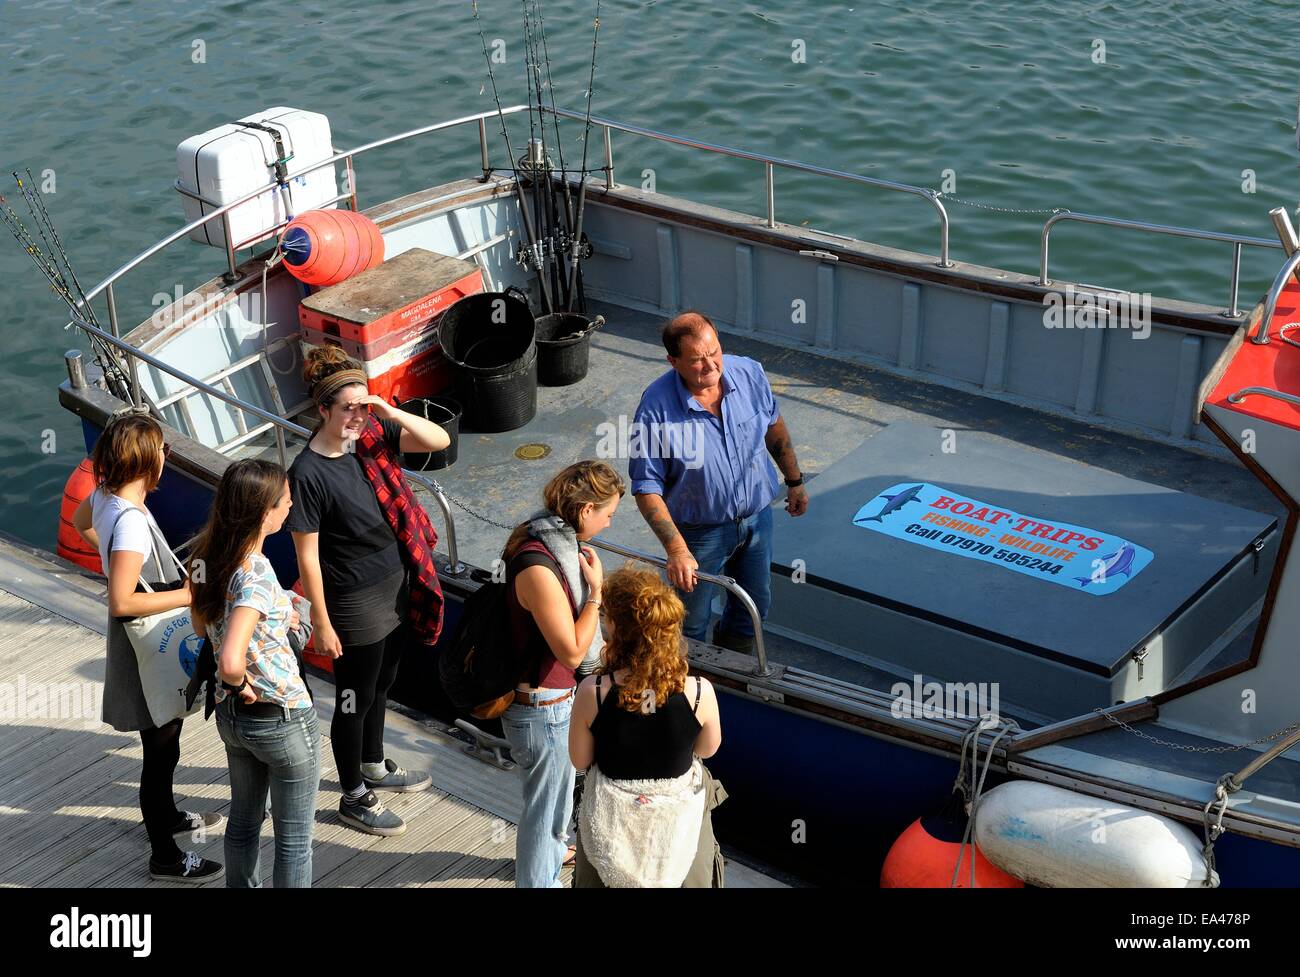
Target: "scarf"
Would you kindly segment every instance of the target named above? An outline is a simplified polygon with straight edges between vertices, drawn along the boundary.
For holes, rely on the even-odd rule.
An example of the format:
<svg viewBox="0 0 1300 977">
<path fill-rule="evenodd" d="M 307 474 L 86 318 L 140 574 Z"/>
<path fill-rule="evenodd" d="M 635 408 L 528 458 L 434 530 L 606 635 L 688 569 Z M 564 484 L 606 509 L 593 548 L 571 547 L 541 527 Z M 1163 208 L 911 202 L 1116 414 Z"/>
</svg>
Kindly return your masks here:
<svg viewBox="0 0 1300 977">
<path fill-rule="evenodd" d="M 568 589 L 575 601 L 573 609 L 575 617 L 580 613 L 590 594 L 590 589 L 579 565 L 580 553 L 575 529 L 560 517 L 542 510 L 531 517 L 528 524 L 529 535 L 543 544 L 558 564 L 568 584 Z M 598 626 L 583 661 L 575 671 L 580 675 L 590 674 L 599 666 L 605 641 Z"/>
<path fill-rule="evenodd" d="M 381 510 L 400 546 L 404 560 L 410 572 L 409 584 L 408 622 L 415 638 L 425 645 L 437 644 L 443 621 L 443 596 L 433 557 L 437 541 L 437 535 L 425 511 L 413 494 L 402 474 L 400 461 L 384 439 L 382 427 L 372 414 L 354 447 L 365 475 L 375 492 Z"/>
</svg>

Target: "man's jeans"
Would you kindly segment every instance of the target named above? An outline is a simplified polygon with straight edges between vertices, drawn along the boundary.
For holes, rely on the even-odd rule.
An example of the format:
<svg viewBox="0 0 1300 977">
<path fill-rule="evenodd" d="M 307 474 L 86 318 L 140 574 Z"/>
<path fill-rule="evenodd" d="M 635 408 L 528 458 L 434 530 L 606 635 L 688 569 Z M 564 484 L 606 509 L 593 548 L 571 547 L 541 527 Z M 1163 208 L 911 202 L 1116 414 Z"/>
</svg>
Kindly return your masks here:
<svg viewBox="0 0 1300 977">
<path fill-rule="evenodd" d="M 731 576 L 753 599 L 761 619 L 765 619 L 771 604 L 772 509 L 766 507 L 750 517 L 713 525 L 678 524 L 678 528 L 701 572 Z M 721 592 L 718 586 L 700 580 L 690 593 L 678 591 L 686 609 L 683 632 L 689 638 L 706 641 L 713 597 Z M 729 591 L 719 628 L 731 635 L 753 637 L 754 628 L 747 610 Z"/>
<path fill-rule="evenodd" d="M 231 805 L 224 843 L 227 888 L 260 888 L 259 835 L 266 812 L 268 789 L 271 797 L 275 852 L 273 883 L 276 888 L 312 886 L 312 841 L 321 768 L 319 727 L 314 707 L 287 710 L 287 717 L 256 717 L 233 712 L 230 696 L 216 708 L 218 732 L 226 748 L 230 773 Z"/>
<path fill-rule="evenodd" d="M 568 825 L 571 817 L 575 772 L 570 760 L 568 744 L 570 718 L 574 699 L 572 694 L 562 702 L 544 706 L 512 704 L 501 717 L 504 735 L 511 745 L 511 754 L 522 782 L 523 809 L 516 837 L 516 887 L 521 888 L 561 887 L 560 875 L 568 845 Z M 541 689 L 530 694 L 534 702 L 558 698 L 571 689 Z"/>
</svg>

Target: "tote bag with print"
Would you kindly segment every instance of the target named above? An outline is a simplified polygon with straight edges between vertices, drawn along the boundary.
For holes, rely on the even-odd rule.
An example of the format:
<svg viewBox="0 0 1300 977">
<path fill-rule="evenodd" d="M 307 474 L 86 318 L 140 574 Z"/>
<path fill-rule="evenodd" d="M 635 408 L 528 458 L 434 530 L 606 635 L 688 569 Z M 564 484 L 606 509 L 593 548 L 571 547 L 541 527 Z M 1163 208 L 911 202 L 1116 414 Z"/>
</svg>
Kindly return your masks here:
<svg viewBox="0 0 1300 977">
<path fill-rule="evenodd" d="M 150 716 L 155 726 L 161 726 L 177 718 L 189 715 L 201 708 L 202 702 L 197 700 L 187 709 L 184 692 L 195 669 L 202 640 L 195 632 L 188 606 L 123 621 L 123 626 L 135 651 L 142 688 Z M 151 520 L 149 525 L 155 565 L 161 569 L 160 549 L 165 550 L 184 578 L 185 569 L 164 540 L 160 540 Z M 149 593 L 154 590 L 141 576 L 140 582 Z"/>
</svg>

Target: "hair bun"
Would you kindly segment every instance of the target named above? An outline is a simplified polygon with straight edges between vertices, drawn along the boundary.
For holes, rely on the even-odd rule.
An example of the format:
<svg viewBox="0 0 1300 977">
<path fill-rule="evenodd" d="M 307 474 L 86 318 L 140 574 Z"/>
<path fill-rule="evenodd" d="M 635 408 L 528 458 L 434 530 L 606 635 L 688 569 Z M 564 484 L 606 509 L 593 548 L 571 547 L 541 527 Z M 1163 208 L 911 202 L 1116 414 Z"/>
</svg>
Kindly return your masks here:
<svg viewBox="0 0 1300 977">
<path fill-rule="evenodd" d="M 311 348 L 304 358 L 302 376 L 304 383 L 310 388 L 326 377 L 345 369 L 360 369 L 360 364 L 354 360 L 340 347 L 328 344 Z"/>
</svg>

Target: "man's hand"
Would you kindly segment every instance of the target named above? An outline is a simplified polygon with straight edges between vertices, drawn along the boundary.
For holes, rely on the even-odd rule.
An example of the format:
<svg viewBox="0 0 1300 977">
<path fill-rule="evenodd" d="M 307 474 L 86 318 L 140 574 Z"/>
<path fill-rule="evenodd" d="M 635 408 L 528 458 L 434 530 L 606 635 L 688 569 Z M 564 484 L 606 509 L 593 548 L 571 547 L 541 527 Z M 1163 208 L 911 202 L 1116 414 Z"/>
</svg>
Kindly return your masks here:
<svg viewBox="0 0 1300 977">
<path fill-rule="evenodd" d="M 683 549 L 667 556 L 667 574 L 670 582 L 678 589 L 690 593 L 698 583 L 698 563 L 687 549 Z"/>
<path fill-rule="evenodd" d="M 794 518 L 805 513 L 808 507 L 808 494 L 806 485 L 800 485 L 789 488 L 787 492 L 786 507 L 787 512 Z"/>
</svg>

